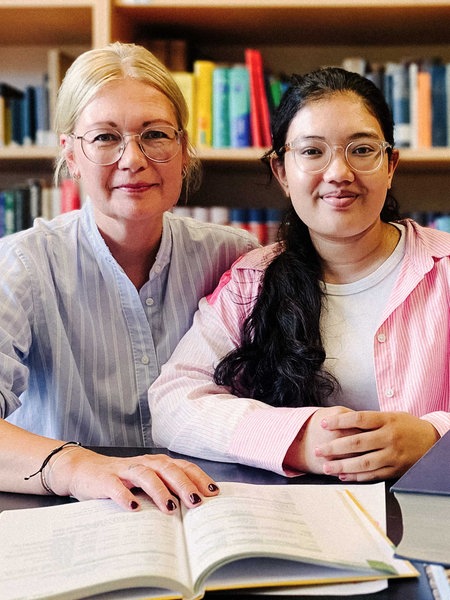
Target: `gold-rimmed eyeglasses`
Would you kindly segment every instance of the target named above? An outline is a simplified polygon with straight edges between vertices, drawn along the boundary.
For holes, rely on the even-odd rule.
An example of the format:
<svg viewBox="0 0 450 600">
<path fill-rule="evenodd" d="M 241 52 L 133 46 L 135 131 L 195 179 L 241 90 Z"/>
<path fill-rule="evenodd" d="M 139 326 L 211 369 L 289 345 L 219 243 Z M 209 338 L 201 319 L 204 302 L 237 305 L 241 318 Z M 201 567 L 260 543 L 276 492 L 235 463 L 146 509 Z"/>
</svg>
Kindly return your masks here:
<svg viewBox="0 0 450 600">
<path fill-rule="evenodd" d="M 153 162 L 164 163 L 169 161 L 177 155 L 180 149 L 183 132 L 170 126 L 152 126 L 145 128 L 141 133 L 121 133 L 115 129 L 105 128 L 93 129 L 82 135 L 70 134 L 73 138 L 80 141 L 82 150 L 87 159 L 95 164 L 103 166 L 110 165 L 120 160 L 130 139 L 136 139 L 139 146 L 144 155 Z"/>
</svg>

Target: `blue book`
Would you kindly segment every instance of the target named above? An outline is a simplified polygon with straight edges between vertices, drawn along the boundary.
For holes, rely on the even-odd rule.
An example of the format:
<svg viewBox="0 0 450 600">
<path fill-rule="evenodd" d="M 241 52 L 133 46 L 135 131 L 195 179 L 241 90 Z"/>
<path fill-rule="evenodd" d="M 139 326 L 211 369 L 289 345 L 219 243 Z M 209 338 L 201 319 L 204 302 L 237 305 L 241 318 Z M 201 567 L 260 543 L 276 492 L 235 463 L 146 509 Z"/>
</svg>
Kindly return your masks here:
<svg viewBox="0 0 450 600">
<path fill-rule="evenodd" d="M 400 505 L 403 523 L 403 536 L 396 550 L 398 556 L 412 560 L 441 564 L 450 565 L 450 431 L 447 431 L 390 489 Z"/>
<path fill-rule="evenodd" d="M 22 97 L 23 93 L 22 91 L 5 82 L 0 82 L 0 146 L 8 145 L 12 140 L 12 131 L 13 127 L 12 120 L 12 100 Z"/>
<path fill-rule="evenodd" d="M 22 106 L 23 145 L 31 145 L 35 143 L 36 139 L 36 122 L 35 115 L 36 111 L 35 102 L 35 90 L 34 86 L 27 86 L 24 91 Z"/>
<path fill-rule="evenodd" d="M 15 231 L 19 231 L 30 228 L 32 224 L 30 214 L 30 189 L 26 186 L 20 185 L 14 188 L 14 213 Z"/>
<path fill-rule="evenodd" d="M 249 73 L 247 67 L 244 65 L 235 64 L 230 69 L 230 81 L 229 104 L 230 126 L 230 144 L 232 148 L 247 147 L 251 146 L 250 121 L 250 92 Z"/>
<path fill-rule="evenodd" d="M 383 91 L 385 99 L 389 106 L 392 113 L 393 105 L 393 96 L 392 92 L 393 80 L 393 73 L 398 63 L 388 62 L 385 65 L 383 76 Z"/>
<path fill-rule="evenodd" d="M 446 80 L 446 68 L 444 64 L 438 62 L 430 64 L 429 69 L 431 76 L 432 106 L 432 147 L 445 147 L 448 145 L 447 136 L 447 103 Z"/>
<path fill-rule="evenodd" d="M 450 214 L 439 214 L 435 219 L 435 220 L 434 224 L 436 229 L 444 231 L 450 233 Z"/>
<path fill-rule="evenodd" d="M 212 146 L 218 148 L 225 148 L 230 146 L 230 129 L 229 106 L 229 67 L 221 65 L 214 66 L 212 77 Z"/>
<path fill-rule="evenodd" d="M 230 225 L 237 228 L 248 229 L 248 210 L 244 208 L 230 208 Z"/>
<path fill-rule="evenodd" d="M 411 147 L 411 126 L 410 103 L 410 89 L 409 66 L 405 63 L 398 63 L 396 66 L 391 68 L 391 72 L 392 112 L 395 126 L 396 147 Z"/>
<path fill-rule="evenodd" d="M 11 144 L 22 145 L 23 141 L 23 121 L 22 117 L 23 95 L 19 95 L 21 96 L 11 98 L 10 104 L 11 116 Z"/>
</svg>

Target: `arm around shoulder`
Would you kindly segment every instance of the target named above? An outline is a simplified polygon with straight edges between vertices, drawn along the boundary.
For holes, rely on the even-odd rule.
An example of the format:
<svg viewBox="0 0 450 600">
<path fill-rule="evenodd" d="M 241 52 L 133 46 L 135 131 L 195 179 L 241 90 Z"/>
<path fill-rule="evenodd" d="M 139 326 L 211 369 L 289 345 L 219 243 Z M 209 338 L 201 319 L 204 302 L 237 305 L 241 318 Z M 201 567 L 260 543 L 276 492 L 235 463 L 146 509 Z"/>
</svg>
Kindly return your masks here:
<svg viewBox="0 0 450 600">
<path fill-rule="evenodd" d="M 223 278 L 218 287 L 208 299 L 201 300 L 192 327 L 183 338 L 170 359 L 162 368 L 161 374 L 149 391 L 149 399 L 152 418 L 153 443 L 181 453 L 213 460 L 248 464 L 284 473 L 283 463 L 286 452 L 305 421 L 310 415 L 307 409 L 274 408 L 255 399 L 238 397 L 232 394 L 226 387 L 217 385 L 214 381 L 214 368 L 221 358 L 236 347 L 239 341 L 241 325 L 251 307 L 250 299 L 256 297 L 259 280 L 245 274 L 241 267 L 252 263 L 253 255 L 236 264 Z"/>
</svg>

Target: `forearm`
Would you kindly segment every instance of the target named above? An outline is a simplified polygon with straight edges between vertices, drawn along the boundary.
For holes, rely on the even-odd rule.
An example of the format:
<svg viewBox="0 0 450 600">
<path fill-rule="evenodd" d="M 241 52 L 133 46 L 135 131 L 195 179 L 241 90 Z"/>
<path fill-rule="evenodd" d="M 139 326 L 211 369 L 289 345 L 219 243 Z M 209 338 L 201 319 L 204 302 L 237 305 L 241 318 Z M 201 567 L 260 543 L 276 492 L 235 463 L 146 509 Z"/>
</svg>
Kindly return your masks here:
<svg viewBox="0 0 450 600">
<path fill-rule="evenodd" d="M 182 364 L 167 364 L 163 367 L 161 375 L 148 392 L 152 417 L 154 443 L 168 448 L 173 451 L 217 461 L 242 463 L 286 474 L 283 464 L 286 453 L 303 424 L 315 409 L 275 408 L 254 399 L 233 396 L 223 387 L 215 385 L 212 381 L 212 375 L 188 365 L 185 372 Z"/>
<path fill-rule="evenodd" d="M 0 491 L 35 494 L 44 494 L 48 493 L 42 485 L 40 475 L 24 479 L 39 470 L 46 457 L 57 447 L 64 443 L 64 441 L 51 439 L 33 434 L 3 420 L 0 420 Z"/>
</svg>

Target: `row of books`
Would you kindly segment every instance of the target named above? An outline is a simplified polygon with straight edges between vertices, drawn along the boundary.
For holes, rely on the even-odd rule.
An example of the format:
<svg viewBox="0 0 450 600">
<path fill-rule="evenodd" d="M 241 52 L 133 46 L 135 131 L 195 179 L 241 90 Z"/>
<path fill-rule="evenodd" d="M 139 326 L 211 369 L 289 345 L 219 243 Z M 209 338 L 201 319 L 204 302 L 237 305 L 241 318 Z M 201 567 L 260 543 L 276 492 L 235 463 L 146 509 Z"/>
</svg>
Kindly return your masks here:
<svg viewBox="0 0 450 600">
<path fill-rule="evenodd" d="M 283 209 L 254 207 L 250 208 L 240 207 L 212 206 L 187 206 L 177 205 L 172 209 L 173 213 L 194 218 L 204 222 L 211 222 L 243 228 L 253 232 L 261 243 L 270 243 L 275 240 L 278 229 L 285 212 Z M 450 232 L 450 212 L 432 211 L 417 211 L 403 214 L 402 218 L 412 218 L 421 225 L 444 231 Z"/>
<path fill-rule="evenodd" d="M 188 127 L 190 138 L 197 147 L 229 148 L 252 147 L 269 147 L 271 142 L 271 115 L 278 105 L 287 84 L 282 77 L 267 72 L 264 67 L 261 51 L 247 47 L 242 63 L 230 64 L 217 63 L 210 60 L 198 59 L 193 62 L 192 72 L 184 71 L 174 71 L 173 75 L 183 92 L 189 107 L 190 119 Z"/>
<path fill-rule="evenodd" d="M 37 217 L 50 219 L 63 212 L 79 208 L 81 205 L 80 192 L 77 185 L 70 179 L 64 180 L 59 187 L 53 187 L 40 180 L 32 179 L 22 184 L 6 189 L 0 189 L 0 237 L 32 226 L 33 220 Z M 171 210 L 175 214 L 191 217 L 201 221 L 229 225 L 247 230 L 253 233 L 261 244 L 269 244 L 276 241 L 279 227 L 285 211 L 279 208 L 244 207 L 208 206 L 189 206 L 177 205 Z M 450 232 L 450 213 L 431 211 L 420 211 L 402 215 L 412 218 L 422 225 L 445 231 Z"/>
<path fill-rule="evenodd" d="M 181 88 L 189 106 L 190 118 L 188 129 L 191 141 L 198 147 L 236 148 L 243 147 L 266 147 L 270 145 L 270 124 L 271 114 L 278 105 L 285 86 L 283 79 L 265 70 L 261 52 L 253 48 L 246 48 L 241 62 L 236 64 L 223 63 L 201 58 L 192 59 L 192 50 L 189 43 L 182 39 L 149 38 L 145 35 L 137 34 L 137 41 L 148 49 L 170 69 Z"/>
<path fill-rule="evenodd" d="M 193 62 L 192 72 L 175 71 L 174 75 L 188 101 L 191 117 L 189 131 L 191 138 L 198 147 L 269 147 L 271 142 L 271 118 L 288 84 L 285 76 L 272 73 L 265 67 L 261 51 L 246 47 L 242 63 L 229 65 L 201 59 Z M 348 70 L 357 72 L 373 80 L 383 92 L 393 114 L 395 125 L 395 139 L 397 147 L 423 148 L 450 146 L 450 64 L 438 59 L 405 60 L 380 64 L 371 64 L 363 58 L 348 58 L 343 61 L 341 66 Z"/>
<path fill-rule="evenodd" d="M 34 86 L 27 86 L 23 91 L 5 82 L 0 82 L 0 146 L 13 145 L 48 145 L 56 143 L 50 136 L 48 87 L 46 79 L 42 84 Z"/>
<path fill-rule="evenodd" d="M 190 110 L 189 135 L 197 147 L 235 148 L 240 147 L 268 147 L 271 142 L 271 117 L 288 85 L 285 75 L 273 73 L 265 66 L 261 52 L 253 48 L 245 48 L 242 63 L 228 64 L 201 59 L 193 60 L 191 70 L 173 69 L 175 78 L 183 91 Z M 421 148 L 450 146 L 450 64 L 440 59 L 407 59 L 382 63 L 372 63 L 360 57 L 353 58 L 349 57 L 342 62 L 341 66 L 348 70 L 357 72 L 373 80 L 382 90 L 394 116 L 396 145 L 400 147 Z M 189 65 L 189 47 L 180 40 L 154 40 L 153 44 L 148 41 L 147 46 L 163 60 L 170 69 L 174 65 Z"/>
<path fill-rule="evenodd" d="M 257 238 L 260 243 L 264 245 L 276 242 L 278 230 L 285 211 L 275 208 L 243 208 L 245 207 L 230 208 L 223 206 L 212 206 L 208 207 L 200 206 L 194 206 L 190 207 L 177 205 L 171 210 L 175 214 L 191 217 L 204 222 L 218 223 L 248 230 Z"/>
<path fill-rule="evenodd" d="M 191 115 L 190 134 L 197 147 L 268 147 L 271 143 L 271 118 L 288 84 L 284 76 L 272 73 L 264 67 L 262 54 L 258 49 L 246 48 L 244 63 L 229 65 L 206 60 L 194 60 L 192 73 L 175 72 L 175 76 L 188 101 Z M 395 125 L 395 139 L 397 147 L 425 148 L 450 146 L 450 64 L 439 59 L 429 60 L 405 60 L 375 65 L 363 59 L 349 59 L 342 61 L 344 69 L 358 72 L 374 81 L 381 88 L 392 111 Z"/>
<path fill-rule="evenodd" d="M 264 68 L 261 52 L 251 48 L 246 49 L 242 64 L 225 65 L 201 59 L 190 62 L 186 41 L 181 40 L 146 40 L 145 45 L 171 69 L 188 103 L 190 115 L 188 130 L 191 140 L 197 147 L 265 147 L 270 145 L 270 125 L 271 113 L 278 104 L 285 87 L 282 78 L 267 74 Z M 20 90 L 10 82 L 0 82 L 0 146 L 16 145 L 56 145 L 57 141 L 52 128 L 57 93 L 63 77 L 73 58 L 57 48 L 48 50 L 47 68 L 40 85 L 30 85 Z M 186 69 L 192 65 L 192 70 Z"/>
<path fill-rule="evenodd" d="M 58 141 L 53 130 L 54 109 L 58 90 L 64 75 L 73 58 L 57 48 L 50 48 L 47 53 L 47 66 L 42 78 L 42 82 L 37 85 L 29 85 L 21 90 L 10 82 L 0 81 L 0 147 L 11 145 L 23 145 L 56 146 Z"/>
<path fill-rule="evenodd" d="M 349 58 L 343 61 L 344 68 L 357 72 L 369 78 L 381 88 L 392 110 L 395 126 L 395 138 L 397 147 L 424 148 L 450 146 L 450 64 L 439 58 L 429 59 L 405 59 L 397 62 L 371 63 L 361 57 Z"/>
<path fill-rule="evenodd" d="M 418 211 L 407 214 L 407 216 L 413 219 L 421 225 L 444 231 L 449 232 L 450 234 L 450 213 L 446 213 L 437 211 Z"/>
<path fill-rule="evenodd" d="M 190 60 L 190 49 L 185 39 L 144 39 L 139 41 L 161 59 L 172 72 L 188 103 L 190 115 L 188 127 L 191 141 L 198 147 L 236 148 L 243 147 L 269 147 L 271 142 L 271 118 L 288 84 L 285 76 L 273 73 L 264 65 L 262 53 L 255 48 L 245 48 L 242 62 L 235 64 L 221 63 L 203 59 Z M 361 57 L 349 57 L 342 62 L 343 67 L 372 79 L 382 90 L 393 112 L 397 147 L 425 148 L 435 146 L 450 147 L 450 64 L 440 59 L 407 59 L 396 62 L 372 63 Z M 52 128 L 57 93 L 63 77 L 73 58 L 58 48 L 50 48 L 48 52 L 46 69 L 41 84 L 18 89 L 10 82 L 0 81 L 0 145 L 21 144 L 53 145 L 57 143 Z"/>
<path fill-rule="evenodd" d="M 35 218 L 40 217 L 49 220 L 61 213 L 79 208 L 81 203 L 79 190 L 76 184 L 70 179 L 65 180 L 57 187 L 51 186 L 40 180 L 34 179 L 7 189 L 0 189 L 0 237 L 14 233 L 31 227 Z"/>
<path fill-rule="evenodd" d="M 80 208 L 82 202 L 79 187 L 70 179 L 66 179 L 57 187 L 49 185 L 44 181 L 37 179 L 31 179 L 26 182 L 19 184 L 7 189 L 0 189 L 0 237 L 31 227 L 35 218 L 39 217 L 49 220 L 62 213 Z M 223 206 L 185 206 L 177 205 L 172 209 L 172 213 L 194 218 L 201 221 L 229 225 L 246 229 L 252 232 L 263 245 L 275 241 L 277 232 L 283 215 L 283 211 L 275 208 L 230 208 Z"/>
</svg>

